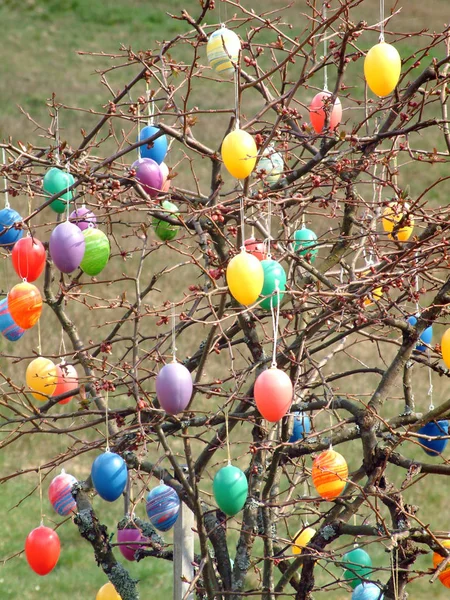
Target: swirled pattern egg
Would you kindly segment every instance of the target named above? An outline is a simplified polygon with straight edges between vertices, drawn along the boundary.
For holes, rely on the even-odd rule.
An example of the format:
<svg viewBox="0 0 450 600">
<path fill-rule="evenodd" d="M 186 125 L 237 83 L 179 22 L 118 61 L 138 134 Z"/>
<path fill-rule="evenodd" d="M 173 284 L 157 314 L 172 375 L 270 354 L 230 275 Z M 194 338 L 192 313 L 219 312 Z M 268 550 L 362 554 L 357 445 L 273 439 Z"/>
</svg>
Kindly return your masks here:
<svg viewBox="0 0 450 600">
<path fill-rule="evenodd" d="M 148 517 L 155 528 L 161 531 L 167 531 L 174 525 L 178 517 L 180 506 L 180 500 L 175 490 L 165 484 L 162 484 L 152 489 L 147 496 L 146 509 Z"/>
<path fill-rule="evenodd" d="M 16 341 L 22 337 L 25 331 L 25 330 L 17 325 L 12 318 L 9 311 L 8 306 L 8 300 L 9 299 L 5 298 L 0 301 L 0 331 L 4 337 L 11 341 Z"/>
<path fill-rule="evenodd" d="M 62 516 L 66 516 L 76 511 L 76 503 L 71 493 L 72 487 L 78 481 L 75 477 L 67 473 L 63 470 L 60 475 L 55 477 L 50 484 L 48 491 L 49 500 L 56 512 Z"/>
<path fill-rule="evenodd" d="M 348 474 L 348 467 L 344 457 L 340 454 L 331 449 L 321 453 L 313 462 L 312 475 L 313 483 L 319 495 L 323 498 L 329 500 L 333 500 L 341 494 L 345 487 Z"/>
</svg>

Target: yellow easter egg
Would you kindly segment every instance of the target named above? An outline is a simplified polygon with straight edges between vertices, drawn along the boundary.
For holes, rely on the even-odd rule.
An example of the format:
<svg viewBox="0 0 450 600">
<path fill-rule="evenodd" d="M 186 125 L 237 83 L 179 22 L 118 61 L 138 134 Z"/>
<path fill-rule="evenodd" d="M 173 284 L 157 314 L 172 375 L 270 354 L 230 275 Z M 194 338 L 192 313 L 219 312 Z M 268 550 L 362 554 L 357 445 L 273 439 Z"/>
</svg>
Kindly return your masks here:
<svg viewBox="0 0 450 600">
<path fill-rule="evenodd" d="M 441 343 L 441 347 L 442 355 L 445 365 L 450 369 L 450 329 L 447 329 L 444 333 L 442 337 Z"/>
<path fill-rule="evenodd" d="M 381 97 L 389 95 L 395 88 L 398 82 L 401 71 L 401 59 L 399 54 L 395 47 L 383 41 L 377 44 L 370 49 L 365 57 L 364 66 L 364 74 L 368 85 L 372 92 Z"/>
<path fill-rule="evenodd" d="M 252 136 L 244 130 L 236 129 L 228 134 L 223 141 L 221 150 L 222 158 L 226 168 L 232 176 L 238 179 L 244 179 L 249 176 L 255 167 L 257 156 L 257 149 L 256 144 Z"/>
<path fill-rule="evenodd" d="M 241 45 L 239 38 L 234 32 L 224 27 L 222 27 L 211 34 L 207 44 L 207 56 L 210 66 L 220 75 L 226 77 L 232 77 L 235 71 L 235 66 L 238 62 Z"/>
<path fill-rule="evenodd" d="M 262 291 L 264 280 L 264 271 L 260 261 L 256 257 L 249 253 L 244 251 L 232 258 L 227 266 L 226 277 L 227 282 L 231 295 L 240 303 L 246 306 L 254 303 L 258 298 Z"/>
<path fill-rule="evenodd" d="M 410 206 L 406 203 L 392 202 L 384 209 L 382 219 L 383 230 L 389 233 L 389 238 L 404 242 L 408 240 L 413 232 L 414 224 L 414 218 L 409 213 Z M 396 230 L 394 234 L 390 234 L 394 229 L 402 220 L 405 213 L 408 215 L 407 220 L 407 224 Z"/>
<path fill-rule="evenodd" d="M 31 392 L 32 395 L 36 400 L 44 402 L 52 396 L 56 388 L 58 378 L 56 365 L 49 359 L 42 357 L 38 357 L 29 364 L 26 370 L 26 383 Z"/>
<path fill-rule="evenodd" d="M 294 538 L 292 551 L 294 555 L 300 554 L 305 546 L 307 545 L 314 536 L 316 532 L 315 528 L 307 527 L 304 529 L 299 531 Z"/>
<path fill-rule="evenodd" d="M 373 304 L 375 302 L 377 302 L 382 298 L 383 294 L 382 287 L 378 287 L 373 290 L 364 300 L 364 306 L 369 306 Z"/>
</svg>

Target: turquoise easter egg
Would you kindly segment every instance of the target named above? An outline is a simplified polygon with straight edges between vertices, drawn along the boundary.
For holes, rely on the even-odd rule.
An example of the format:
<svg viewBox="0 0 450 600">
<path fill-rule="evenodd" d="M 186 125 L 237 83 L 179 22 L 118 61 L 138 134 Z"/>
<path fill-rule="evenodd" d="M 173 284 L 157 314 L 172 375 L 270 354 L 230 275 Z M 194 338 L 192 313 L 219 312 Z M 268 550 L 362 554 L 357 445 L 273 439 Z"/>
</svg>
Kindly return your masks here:
<svg viewBox="0 0 450 600">
<path fill-rule="evenodd" d="M 312 263 L 315 259 L 318 253 L 317 240 L 317 236 L 314 231 L 306 228 L 303 228 L 294 232 L 294 242 L 293 246 L 294 252 L 298 253 L 304 257 L 308 255 Z"/>
<path fill-rule="evenodd" d="M 92 276 L 98 275 L 104 268 L 109 260 L 110 252 L 110 246 L 108 238 L 101 230 L 93 227 L 89 227 L 82 232 L 85 240 L 85 250 L 83 258 L 80 264 L 80 267 L 87 275 Z"/>
<path fill-rule="evenodd" d="M 43 188 L 45 193 L 49 197 L 66 190 L 75 182 L 74 178 L 71 174 L 56 167 L 53 167 L 48 170 L 43 179 Z M 57 213 L 63 213 L 66 209 L 68 203 L 72 200 L 73 196 L 72 191 L 65 192 L 67 193 L 62 194 L 59 198 L 53 201 L 49 206 Z"/>
<path fill-rule="evenodd" d="M 268 296 L 260 302 L 260 307 L 266 310 L 270 310 L 271 306 L 276 307 L 283 297 L 286 286 L 286 274 L 283 268 L 279 262 L 272 259 L 266 259 L 260 262 L 263 269 L 264 275 L 263 287 L 261 293 L 261 297 Z M 276 295 L 277 286 L 280 293 Z"/>
<path fill-rule="evenodd" d="M 213 491 L 216 502 L 219 508 L 228 516 L 233 516 L 239 512 L 245 504 L 248 493 L 248 484 L 246 476 L 241 469 L 232 465 L 227 465 L 219 470 L 216 474 L 213 481 Z"/>
<path fill-rule="evenodd" d="M 355 588 L 360 584 L 363 579 L 367 579 L 372 574 L 372 561 L 368 553 L 361 548 L 355 548 L 343 556 L 343 560 L 342 565 L 345 570 L 344 575 L 344 579 L 349 583 L 352 588 Z"/>
</svg>

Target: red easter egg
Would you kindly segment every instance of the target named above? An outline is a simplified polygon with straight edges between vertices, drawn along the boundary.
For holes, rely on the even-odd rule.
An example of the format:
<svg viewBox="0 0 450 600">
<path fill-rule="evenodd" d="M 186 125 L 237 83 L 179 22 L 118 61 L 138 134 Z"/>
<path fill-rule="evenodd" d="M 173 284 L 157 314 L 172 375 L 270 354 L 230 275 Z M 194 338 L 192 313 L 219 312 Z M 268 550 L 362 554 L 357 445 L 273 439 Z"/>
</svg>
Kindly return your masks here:
<svg viewBox="0 0 450 600">
<path fill-rule="evenodd" d="M 311 123 L 316 133 L 321 133 L 324 127 L 326 114 L 324 107 L 327 106 L 327 113 L 329 109 L 327 105 L 327 98 L 331 98 L 332 94 L 324 91 L 315 95 L 311 103 L 309 110 Z M 342 117 L 342 106 L 339 98 L 336 98 L 329 118 L 328 129 L 333 130 L 340 124 Z"/>
<path fill-rule="evenodd" d="M 160 168 L 160 169 L 163 176 L 162 193 L 167 193 L 170 187 L 171 181 L 168 177 L 170 172 L 168 166 L 163 162 L 159 164 Z"/>
<path fill-rule="evenodd" d="M 25 554 L 30 567 L 39 575 L 43 576 L 51 572 L 56 565 L 58 561 L 60 553 L 60 541 L 58 535 L 53 529 L 41 525 L 30 532 L 26 539 L 25 546 Z"/>
<path fill-rule="evenodd" d="M 261 261 L 267 259 L 267 250 L 266 245 L 262 242 L 257 241 L 255 238 L 251 237 L 244 241 L 244 245 L 247 252 L 251 254 Z"/>
<path fill-rule="evenodd" d="M 76 370 L 73 366 L 63 362 L 56 366 L 57 374 L 57 383 L 56 388 L 52 395 L 54 397 L 74 389 L 78 388 L 78 378 Z M 59 401 L 59 404 L 66 404 L 74 397 L 71 396 Z"/>
<path fill-rule="evenodd" d="M 45 249 L 42 243 L 38 239 L 30 237 L 26 237 L 17 241 L 12 251 L 12 261 L 13 267 L 19 277 L 28 281 L 32 282 L 39 278 L 45 268 L 46 254 Z"/>
<path fill-rule="evenodd" d="M 292 383 L 288 375 L 283 371 L 277 368 L 273 367 L 264 371 L 257 377 L 254 387 L 254 396 L 256 405 L 261 415 L 270 422 L 276 422 L 286 415 L 291 405 L 293 394 L 293 388 Z"/>
<path fill-rule="evenodd" d="M 17 325 L 23 329 L 28 329 L 34 326 L 40 318 L 42 310 L 42 298 L 37 286 L 27 282 L 23 282 L 14 286 L 10 291 L 8 295 L 8 307 L 11 317 Z"/>
</svg>

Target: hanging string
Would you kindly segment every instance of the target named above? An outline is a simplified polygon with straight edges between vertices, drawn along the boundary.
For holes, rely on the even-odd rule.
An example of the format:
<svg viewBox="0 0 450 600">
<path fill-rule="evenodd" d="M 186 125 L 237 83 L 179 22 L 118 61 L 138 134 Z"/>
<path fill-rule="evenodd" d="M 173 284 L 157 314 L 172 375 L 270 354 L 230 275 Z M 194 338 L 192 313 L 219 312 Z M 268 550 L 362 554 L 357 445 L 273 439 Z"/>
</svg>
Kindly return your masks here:
<svg viewBox="0 0 450 600">
<path fill-rule="evenodd" d="M 384 34 L 384 0 L 380 0 L 380 31 L 379 42 L 383 42 L 385 41 Z"/>
<path fill-rule="evenodd" d="M 173 304 L 172 307 L 171 323 L 172 325 L 171 331 L 172 339 L 172 356 L 173 362 L 177 362 L 176 359 L 176 353 L 177 349 L 176 344 L 176 329 L 175 325 L 176 321 L 175 308 L 175 304 Z"/>
<path fill-rule="evenodd" d="M 328 69 L 326 59 L 328 52 L 328 47 L 326 27 L 324 33 L 323 48 L 323 52 L 325 61 L 324 68 L 324 83 L 323 90 L 328 93 Z M 323 9 L 322 13 L 323 21 L 326 22 L 327 18 L 327 0 L 324 0 L 323 5 Z"/>
<path fill-rule="evenodd" d="M 4 205 L 6 209 L 10 208 L 9 200 L 8 187 L 8 183 L 6 175 L 6 173 L 3 178 L 4 186 L 5 200 L 5 204 Z M 6 168 L 6 155 L 5 148 L 2 148 L 2 156 L 4 165 Z"/>
<path fill-rule="evenodd" d="M 43 526 L 44 524 L 43 502 L 42 485 L 41 469 L 39 465 L 38 469 L 39 483 L 39 489 L 40 509 L 40 526 Z"/>
<path fill-rule="evenodd" d="M 150 92 L 148 81 L 146 81 L 146 94 L 147 106 L 148 114 L 147 125 L 150 126 L 154 125 L 154 102 L 152 98 L 151 100 L 151 90 Z M 138 106 L 138 116 L 139 114 L 139 104 Z"/>
<path fill-rule="evenodd" d="M 141 129 L 140 128 L 140 106 L 138 102 L 137 107 L 137 119 L 138 137 L 139 141 L 141 141 L 140 138 Z M 138 160 L 142 159 L 141 158 L 141 146 L 138 146 L 137 151 L 138 149 Z"/>
<path fill-rule="evenodd" d="M 268 209 L 267 226 L 268 230 L 267 247 L 268 248 L 267 255 L 267 259 L 270 260 L 271 258 L 271 225 L 272 213 L 271 200 L 269 196 L 268 203 Z"/>
<path fill-rule="evenodd" d="M 59 150 L 60 146 L 59 122 L 59 110 L 56 106 L 55 109 L 54 125 L 55 129 L 55 139 L 56 147 L 55 151 L 56 157 L 56 164 L 59 165 L 60 163 L 60 154 Z"/>
<path fill-rule="evenodd" d="M 108 416 L 108 400 L 109 392 L 110 391 L 106 390 L 105 401 L 105 413 L 106 433 L 106 446 L 105 451 L 108 452 L 110 451 L 109 442 L 109 437 Z"/>
<path fill-rule="evenodd" d="M 277 348 L 277 340 L 279 323 L 280 305 L 280 301 L 279 282 L 276 278 L 275 283 L 276 287 L 275 290 L 277 297 L 277 302 L 275 314 L 274 313 L 273 302 L 270 303 L 271 309 L 272 320 L 274 337 L 273 346 L 273 350 L 271 368 L 277 368 L 276 356 Z"/>
<path fill-rule="evenodd" d="M 433 394 L 432 373 L 432 369 L 430 368 L 428 369 L 429 377 L 429 387 L 428 392 L 427 394 L 430 400 L 429 407 L 429 411 L 435 410 L 434 409 L 433 398 Z M 431 360 L 429 348 L 427 351 L 430 364 L 431 364 Z"/>
<path fill-rule="evenodd" d="M 245 222 L 245 215 L 244 198 L 243 193 L 240 198 L 240 217 L 241 239 L 241 245 L 240 249 L 241 251 L 245 251 L 246 250 L 244 242 L 245 240 L 245 234 L 244 230 Z"/>
<path fill-rule="evenodd" d="M 230 448 L 229 435 L 229 431 L 228 416 L 229 418 L 228 412 L 229 414 L 228 408 L 225 412 L 225 421 L 226 435 L 226 439 L 227 457 L 228 465 L 231 465 L 231 457 Z"/>
<path fill-rule="evenodd" d="M 393 585 L 394 596 L 394 600 L 398 600 L 399 581 L 398 578 L 399 573 L 398 572 L 398 548 L 397 544 L 393 539 L 393 545 L 390 558 L 392 575 Z M 393 556 L 395 551 L 395 557 Z"/>
<path fill-rule="evenodd" d="M 419 284 L 418 263 L 418 254 L 416 251 L 415 256 L 415 264 L 416 268 L 415 283 L 415 290 L 416 296 L 415 300 L 416 308 L 416 318 L 419 318 L 420 314 L 419 295 L 419 291 L 420 289 Z"/>
<path fill-rule="evenodd" d="M 64 363 L 65 362 L 65 358 L 64 357 L 66 353 L 66 351 L 64 339 L 64 330 L 65 329 L 61 328 L 61 337 L 59 350 L 59 354 L 62 355 L 62 361 L 60 362 Z"/>
<path fill-rule="evenodd" d="M 40 322 L 40 318 L 37 323 L 38 337 L 38 346 L 37 348 L 39 356 L 41 356 L 42 352 L 41 341 L 41 335 Z"/>
<path fill-rule="evenodd" d="M 69 221 L 70 211 L 70 190 L 69 192 L 70 184 L 70 161 L 68 161 L 66 165 L 66 169 L 68 177 L 67 176 L 66 197 L 66 219 L 67 223 Z"/>
<path fill-rule="evenodd" d="M 239 85 L 238 72 L 237 68 L 235 68 L 234 75 L 235 97 L 235 130 L 239 129 L 240 127 L 239 101 Z"/>
</svg>

